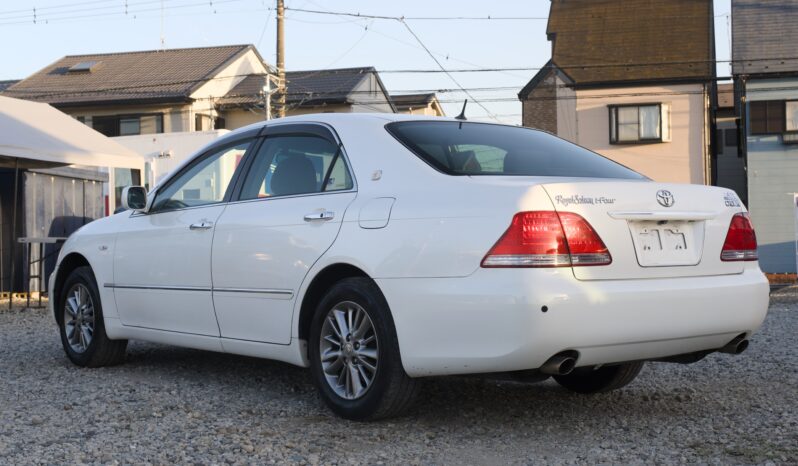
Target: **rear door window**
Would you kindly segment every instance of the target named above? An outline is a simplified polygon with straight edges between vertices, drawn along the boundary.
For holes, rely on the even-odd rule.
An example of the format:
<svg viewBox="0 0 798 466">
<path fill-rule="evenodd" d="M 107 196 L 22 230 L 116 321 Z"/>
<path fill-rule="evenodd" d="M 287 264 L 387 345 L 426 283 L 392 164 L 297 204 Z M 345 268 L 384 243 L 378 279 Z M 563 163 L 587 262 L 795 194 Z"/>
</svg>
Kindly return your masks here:
<svg viewBox="0 0 798 466">
<path fill-rule="evenodd" d="M 441 172 L 452 175 L 554 176 L 633 179 L 646 179 L 643 175 L 598 154 L 547 133 L 527 128 L 480 123 L 447 121 L 404 121 L 387 124 L 386 128 L 394 137 L 416 155 Z"/>
<path fill-rule="evenodd" d="M 279 135 L 266 138 L 255 157 L 243 183 L 240 196 L 241 200 L 345 190 L 352 189 L 353 183 L 339 146 L 329 140 L 313 135 Z"/>
</svg>

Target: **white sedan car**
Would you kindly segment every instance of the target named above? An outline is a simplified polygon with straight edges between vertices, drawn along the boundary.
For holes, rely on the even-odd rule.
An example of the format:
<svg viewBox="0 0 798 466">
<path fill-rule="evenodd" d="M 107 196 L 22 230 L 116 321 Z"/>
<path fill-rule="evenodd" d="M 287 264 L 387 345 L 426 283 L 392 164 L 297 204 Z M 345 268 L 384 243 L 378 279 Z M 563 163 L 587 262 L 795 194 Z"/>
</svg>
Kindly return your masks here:
<svg viewBox="0 0 798 466">
<path fill-rule="evenodd" d="M 127 211 L 88 224 L 66 241 L 50 280 L 51 302 L 66 354 L 77 365 L 94 367 L 122 362 L 129 338 L 278 360 L 309 368 L 322 397 L 334 412 L 349 419 L 374 419 L 398 414 L 410 404 L 421 377 L 455 374 L 508 373 L 530 380 L 553 378 L 567 389 L 587 394 L 615 389 L 632 382 L 645 361 L 694 362 L 713 352 L 741 353 L 765 317 L 768 303 L 769 284 L 758 266 L 755 234 L 744 207 L 732 191 L 716 187 L 656 183 L 608 159 L 546 133 L 526 128 L 444 119 L 378 114 L 321 114 L 281 119 L 239 129 L 210 144 L 147 194 L 142 187 L 128 187 L 122 195 Z"/>
</svg>

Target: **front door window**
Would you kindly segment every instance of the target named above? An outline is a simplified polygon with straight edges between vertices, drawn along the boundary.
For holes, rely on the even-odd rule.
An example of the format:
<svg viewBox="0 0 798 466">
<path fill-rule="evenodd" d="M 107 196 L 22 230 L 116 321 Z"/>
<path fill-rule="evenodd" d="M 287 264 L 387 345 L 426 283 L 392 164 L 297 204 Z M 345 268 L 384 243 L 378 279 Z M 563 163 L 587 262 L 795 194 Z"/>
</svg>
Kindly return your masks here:
<svg viewBox="0 0 798 466">
<path fill-rule="evenodd" d="M 158 211 L 169 210 L 206 205 L 221 202 L 225 197 L 236 169 L 252 141 L 248 141 L 226 147 L 200 160 L 181 174 L 158 193 L 152 207 L 151 211 Z"/>
</svg>

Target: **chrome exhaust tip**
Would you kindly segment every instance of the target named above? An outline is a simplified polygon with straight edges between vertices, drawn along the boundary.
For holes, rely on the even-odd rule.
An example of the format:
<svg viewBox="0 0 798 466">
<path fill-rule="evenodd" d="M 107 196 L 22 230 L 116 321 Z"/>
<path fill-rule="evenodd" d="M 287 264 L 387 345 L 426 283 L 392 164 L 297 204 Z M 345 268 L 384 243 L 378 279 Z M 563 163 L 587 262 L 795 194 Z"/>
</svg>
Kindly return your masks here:
<svg viewBox="0 0 798 466">
<path fill-rule="evenodd" d="M 577 356 L 575 352 L 564 352 L 553 356 L 546 361 L 540 368 L 540 372 L 550 375 L 566 375 L 570 373 L 574 370 L 577 359 Z"/>
</svg>

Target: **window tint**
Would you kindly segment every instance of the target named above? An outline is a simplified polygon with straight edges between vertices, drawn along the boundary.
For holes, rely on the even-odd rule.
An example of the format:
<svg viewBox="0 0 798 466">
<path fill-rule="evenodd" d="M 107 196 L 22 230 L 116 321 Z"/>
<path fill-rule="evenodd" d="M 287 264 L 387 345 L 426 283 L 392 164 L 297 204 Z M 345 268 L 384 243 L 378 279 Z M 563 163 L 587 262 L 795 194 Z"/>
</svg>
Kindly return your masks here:
<svg viewBox="0 0 798 466">
<path fill-rule="evenodd" d="M 204 205 L 221 202 L 224 198 L 237 167 L 251 142 L 249 141 L 224 148 L 208 156 L 185 171 L 158 193 L 154 202 L 152 210 L 166 210 Z"/>
<path fill-rule="evenodd" d="M 439 121 L 406 121 L 392 123 L 386 126 L 389 132 L 413 152 L 432 166 L 445 173 L 453 175 L 507 175 L 530 176 L 556 176 L 645 179 L 642 175 L 586 149 L 544 132 L 526 128 L 478 123 Z"/>
<path fill-rule="evenodd" d="M 282 196 L 351 189 L 353 185 L 352 180 L 338 146 L 329 140 L 315 136 L 286 136 L 269 136 L 260 148 L 244 181 L 240 198 L 244 200 L 277 196 Z"/>
</svg>

